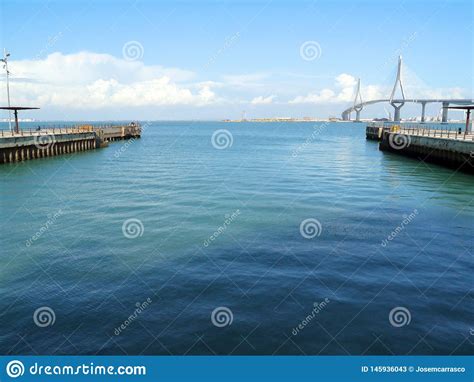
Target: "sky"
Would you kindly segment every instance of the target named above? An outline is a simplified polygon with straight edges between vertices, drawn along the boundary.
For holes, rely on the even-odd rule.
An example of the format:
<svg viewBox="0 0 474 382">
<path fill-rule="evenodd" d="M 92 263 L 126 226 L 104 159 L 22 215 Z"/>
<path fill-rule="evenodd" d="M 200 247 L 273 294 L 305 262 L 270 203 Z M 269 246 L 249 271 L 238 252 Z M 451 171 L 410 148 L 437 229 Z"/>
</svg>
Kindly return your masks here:
<svg viewBox="0 0 474 382">
<path fill-rule="evenodd" d="M 403 79 L 406 98 L 473 98 L 474 81 L 473 56 L 473 32 L 474 6 L 471 0 L 447 1 L 432 0 L 378 1 L 301 1 L 265 0 L 243 1 L 22 1 L 2 0 L 0 4 L 0 48 L 6 48 L 11 54 L 9 59 L 11 102 L 16 105 L 41 107 L 39 111 L 31 112 L 30 116 L 39 119 L 72 120 L 151 119 L 155 120 L 236 119 L 245 114 L 247 118 L 278 117 L 339 117 L 342 111 L 353 103 L 357 78 L 361 79 L 361 95 L 363 100 L 389 97 L 395 79 L 398 56 L 403 55 Z M 385 117 L 392 108 L 386 105 L 374 105 L 363 110 L 362 117 Z M 0 104 L 6 104 L 5 71 L 0 69 Z M 405 106 L 401 117 L 420 114 L 419 106 Z M 434 104 L 427 107 L 428 115 L 438 115 L 440 105 Z"/>
</svg>

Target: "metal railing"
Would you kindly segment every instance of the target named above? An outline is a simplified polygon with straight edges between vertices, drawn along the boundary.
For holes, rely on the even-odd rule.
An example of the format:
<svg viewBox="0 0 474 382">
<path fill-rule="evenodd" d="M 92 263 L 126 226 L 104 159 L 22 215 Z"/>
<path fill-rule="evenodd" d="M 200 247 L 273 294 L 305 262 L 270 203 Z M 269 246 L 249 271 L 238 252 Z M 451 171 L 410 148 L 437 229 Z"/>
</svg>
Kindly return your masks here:
<svg viewBox="0 0 474 382">
<path fill-rule="evenodd" d="M 75 134 L 89 132 L 79 127 L 47 127 L 49 128 L 33 129 L 22 129 L 18 132 L 14 132 L 6 130 L 1 130 L 1 137 L 10 137 L 33 136 L 38 136 L 56 134 Z"/>
<path fill-rule="evenodd" d="M 447 139 L 464 140 L 474 141 L 474 132 L 465 132 L 465 128 L 458 126 L 448 127 L 450 126 L 439 125 L 413 124 L 407 124 L 387 123 L 375 122 L 367 124 L 370 127 L 377 127 L 382 128 L 386 131 L 388 131 L 407 135 L 422 136 Z"/>
<path fill-rule="evenodd" d="M 10 137 L 33 136 L 49 135 L 54 134 L 76 134 L 81 133 L 92 132 L 95 130 L 104 130 L 108 128 L 123 128 L 121 127 L 130 128 L 134 128 L 141 131 L 139 123 L 135 123 L 134 125 L 126 124 L 92 124 L 70 125 L 55 125 L 39 126 L 35 129 L 36 128 L 20 129 L 19 133 L 6 130 L 0 130 L 0 137 Z"/>
</svg>

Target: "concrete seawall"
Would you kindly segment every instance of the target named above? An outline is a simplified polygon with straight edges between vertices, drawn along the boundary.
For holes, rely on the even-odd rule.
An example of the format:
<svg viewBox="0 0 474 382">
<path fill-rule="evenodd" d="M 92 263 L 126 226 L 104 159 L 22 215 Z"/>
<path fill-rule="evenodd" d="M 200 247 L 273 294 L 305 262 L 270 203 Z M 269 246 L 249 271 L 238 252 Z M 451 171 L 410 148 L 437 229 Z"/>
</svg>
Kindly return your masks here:
<svg viewBox="0 0 474 382">
<path fill-rule="evenodd" d="M 383 127 L 377 126 L 367 126 L 366 129 L 366 139 L 369 140 L 373 140 L 380 141 L 382 138 Z"/>
<path fill-rule="evenodd" d="M 39 131 L 22 131 L 15 133 L 2 131 L 0 138 L 0 164 L 9 163 L 60 155 L 89 150 L 107 146 L 109 141 L 137 138 L 141 137 L 141 126 L 137 123 L 133 123 L 129 125 L 107 126 L 98 127 L 90 125 L 84 125 L 79 127 L 58 129 L 46 129 Z"/>
<path fill-rule="evenodd" d="M 450 138 L 431 137 L 425 136 L 404 134 L 399 132 L 392 132 L 384 131 L 382 137 L 379 147 L 381 151 L 386 151 L 411 157 L 428 162 L 434 163 L 474 174 L 474 141 L 466 140 L 458 140 Z"/>
<path fill-rule="evenodd" d="M 50 134 L 26 136 L 0 137 L 0 163 L 8 163 L 59 155 L 81 151 L 90 150 L 100 146 L 96 134 L 92 132 L 86 132 L 84 133 L 56 134 Z"/>
</svg>

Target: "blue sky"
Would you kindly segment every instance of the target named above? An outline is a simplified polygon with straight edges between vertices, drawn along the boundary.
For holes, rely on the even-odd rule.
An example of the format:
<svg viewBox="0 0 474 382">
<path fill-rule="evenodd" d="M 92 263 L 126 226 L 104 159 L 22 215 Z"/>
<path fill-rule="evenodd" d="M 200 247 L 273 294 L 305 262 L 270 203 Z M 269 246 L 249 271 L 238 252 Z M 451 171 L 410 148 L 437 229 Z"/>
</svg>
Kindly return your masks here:
<svg viewBox="0 0 474 382">
<path fill-rule="evenodd" d="M 0 45 L 11 51 L 12 101 L 42 106 L 39 118 L 71 119 L 132 118 L 169 119 L 205 119 L 238 118 L 245 109 L 249 117 L 338 115 L 350 102 L 356 78 L 361 77 L 363 99 L 388 95 L 395 75 L 397 56 L 401 53 L 404 59 L 407 96 L 473 96 L 473 1 L 309 1 L 96 1 L 3 1 L 0 7 Z M 302 45 L 308 42 L 315 49 L 316 57 L 303 57 Z M 374 106 L 367 114 L 384 116 L 385 109 Z M 6 101 L 3 81 L 0 102 Z M 131 47 L 132 56 L 127 56 L 126 46 Z M 416 109 L 407 108 L 406 113 L 417 113 Z M 438 105 L 427 111 L 436 114 Z"/>
</svg>

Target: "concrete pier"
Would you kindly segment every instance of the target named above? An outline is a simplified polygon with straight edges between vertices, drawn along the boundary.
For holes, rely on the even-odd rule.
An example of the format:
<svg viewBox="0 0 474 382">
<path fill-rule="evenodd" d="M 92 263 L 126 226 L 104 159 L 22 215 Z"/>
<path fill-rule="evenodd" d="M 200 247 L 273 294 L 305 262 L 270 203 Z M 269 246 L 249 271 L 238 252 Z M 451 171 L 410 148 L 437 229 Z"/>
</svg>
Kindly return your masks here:
<svg viewBox="0 0 474 382">
<path fill-rule="evenodd" d="M 100 135 L 101 139 L 105 142 L 115 141 L 120 140 L 134 138 L 141 138 L 141 127 L 137 122 L 133 122 L 127 125 L 100 125 L 102 126 L 86 125 L 80 127 L 84 131 L 93 131 Z"/>
<path fill-rule="evenodd" d="M 392 126 L 382 128 L 382 135 L 379 147 L 380 150 L 410 157 L 429 162 L 438 164 L 455 169 L 474 174 L 474 134 L 456 129 L 449 130 L 443 129 L 431 129 L 420 127 L 399 127 Z"/>
<path fill-rule="evenodd" d="M 384 128 L 383 123 L 379 124 L 368 124 L 366 127 L 366 139 L 369 140 L 373 140 L 380 141 L 382 138 L 382 133 Z"/>
<path fill-rule="evenodd" d="M 132 123 L 128 125 L 118 125 L 98 126 L 86 125 L 67 128 L 43 129 L 39 131 L 34 131 L 20 130 L 17 134 L 16 132 L 2 131 L 0 134 L 0 164 L 7 163 L 17 162 L 85 151 L 107 146 L 108 142 L 118 140 L 141 137 L 141 126 L 137 123 Z"/>
</svg>

